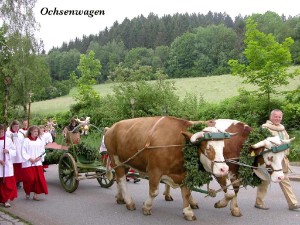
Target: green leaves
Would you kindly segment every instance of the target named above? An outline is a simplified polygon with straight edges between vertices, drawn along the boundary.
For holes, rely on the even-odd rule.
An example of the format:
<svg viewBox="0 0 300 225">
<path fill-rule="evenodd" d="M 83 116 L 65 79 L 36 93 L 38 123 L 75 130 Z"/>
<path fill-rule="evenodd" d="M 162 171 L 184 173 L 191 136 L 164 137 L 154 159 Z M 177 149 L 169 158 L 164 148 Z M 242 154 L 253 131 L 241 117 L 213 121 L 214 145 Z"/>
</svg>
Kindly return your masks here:
<svg viewBox="0 0 300 225">
<path fill-rule="evenodd" d="M 88 103 L 96 99 L 99 99 L 100 96 L 98 95 L 96 91 L 94 91 L 92 85 L 96 84 L 96 79 L 95 81 L 96 76 L 100 74 L 101 68 L 100 60 L 94 59 L 95 53 L 91 50 L 87 55 L 83 55 L 83 53 L 80 57 L 80 62 L 77 68 L 80 74 L 77 78 L 74 72 L 70 75 L 72 80 L 75 82 L 77 87 L 78 92 L 79 93 L 74 96 L 76 101 L 83 103 Z"/>
<path fill-rule="evenodd" d="M 186 145 L 183 150 L 184 158 L 184 166 L 186 169 L 187 173 L 185 178 L 184 183 L 188 188 L 192 189 L 195 187 L 199 187 L 210 182 L 212 180 L 212 176 L 207 172 L 206 172 L 202 166 L 202 165 L 199 160 L 198 147 L 194 145 L 193 146 L 189 145 Z"/>
<path fill-rule="evenodd" d="M 211 174 L 206 171 L 205 170 L 200 162 L 199 157 L 198 148 L 200 147 L 197 145 L 191 145 L 187 142 L 184 148 L 183 147 L 184 162 L 184 166 L 186 169 L 186 173 L 187 173 L 185 178 L 184 183 L 188 188 L 192 189 L 195 187 L 199 187 L 210 182 L 212 178 Z M 189 132 L 194 133 L 201 131 L 206 126 L 203 124 L 198 124 L 193 126 L 188 129 Z"/>
<path fill-rule="evenodd" d="M 245 78 L 245 83 L 250 83 L 258 86 L 261 93 L 268 97 L 268 102 L 270 102 L 270 95 L 277 93 L 277 87 L 288 84 L 288 78 L 294 77 L 296 73 L 287 73 L 287 67 L 291 64 L 292 60 L 290 52 L 290 48 L 294 43 L 293 39 L 289 37 L 282 43 L 277 42 L 272 34 L 267 35 L 257 29 L 257 25 L 251 17 L 247 20 L 245 38 L 244 43 L 246 44 L 246 48 L 244 52 L 247 62 L 245 63 L 240 63 L 236 60 L 229 60 L 228 63 L 231 69 L 232 75 L 238 75 Z"/>
<path fill-rule="evenodd" d="M 250 185 L 251 187 L 255 187 L 261 183 L 261 180 L 253 173 L 253 169 L 248 166 L 252 166 L 254 162 L 254 157 L 251 156 L 249 150 L 251 145 L 252 145 L 267 138 L 268 137 L 272 136 L 268 129 L 265 129 L 260 127 L 258 128 L 253 128 L 253 129 L 249 135 L 248 139 L 245 142 L 241 151 L 241 153 L 239 157 L 239 162 L 242 164 L 249 165 L 247 166 L 239 166 L 238 174 L 238 178 L 242 178 L 241 184 L 242 182 L 243 186 L 247 186 Z"/>
</svg>

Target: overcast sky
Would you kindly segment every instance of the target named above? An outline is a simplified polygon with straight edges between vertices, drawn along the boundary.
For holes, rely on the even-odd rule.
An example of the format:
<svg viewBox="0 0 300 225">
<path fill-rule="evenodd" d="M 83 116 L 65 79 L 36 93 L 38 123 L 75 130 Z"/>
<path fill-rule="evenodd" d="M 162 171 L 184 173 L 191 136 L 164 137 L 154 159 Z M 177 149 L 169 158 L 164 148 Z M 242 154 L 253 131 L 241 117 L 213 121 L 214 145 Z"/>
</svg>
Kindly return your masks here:
<svg viewBox="0 0 300 225">
<path fill-rule="evenodd" d="M 146 18 L 151 11 L 160 17 L 167 14 L 172 15 L 176 13 L 197 13 L 206 14 L 210 11 L 215 12 L 227 13 L 233 18 L 239 14 L 243 16 L 255 13 L 264 13 L 267 11 L 271 11 L 288 16 L 293 16 L 300 15 L 300 11 L 298 7 L 298 0 L 182 0 L 173 1 L 169 0 L 37 0 L 35 11 L 36 20 L 40 23 L 41 27 L 37 37 L 43 40 L 47 52 L 53 47 L 60 47 L 63 42 L 68 42 L 77 37 L 82 38 L 82 35 L 97 34 L 106 27 L 110 28 L 116 20 L 120 23 L 126 18 L 131 19 L 143 14 Z M 55 8 L 58 10 L 105 10 L 105 15 L 90 17 L 84 15 L 78 16 L 74 16 L 42 15 L 40 10 L 44 8 L 51 10 Z"/>
</svg>

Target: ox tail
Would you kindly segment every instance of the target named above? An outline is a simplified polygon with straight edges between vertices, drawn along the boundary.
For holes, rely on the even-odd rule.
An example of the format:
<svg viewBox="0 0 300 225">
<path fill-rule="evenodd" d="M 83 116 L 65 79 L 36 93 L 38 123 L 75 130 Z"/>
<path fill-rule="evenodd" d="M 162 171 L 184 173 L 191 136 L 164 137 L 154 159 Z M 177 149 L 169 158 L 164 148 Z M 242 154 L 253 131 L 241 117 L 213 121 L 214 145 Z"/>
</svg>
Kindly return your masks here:
<svg viewBox="0 0 300 225">
<path fill-rule="evenodd" d="M 205 125 L 210 127 L 214 127 L 216 123 L 215 122 L 214 120 L 209 120 L 205 121 L 189 121 L 192 125 L 205 124 Z"/>
<path fill-rule="evenodd" d="M 103 131 L 104 131 L 104 133 L 108 131 L 110 128 L 109 127 L 105 127 Z"/>
<path fill-rule="evenodd" d="M 113 173 L 111 165 L 110 157 L 107 157 L 106 168 L 106 176 L 108 180 L 112 180 L 113 178 Z"/>
</svg>

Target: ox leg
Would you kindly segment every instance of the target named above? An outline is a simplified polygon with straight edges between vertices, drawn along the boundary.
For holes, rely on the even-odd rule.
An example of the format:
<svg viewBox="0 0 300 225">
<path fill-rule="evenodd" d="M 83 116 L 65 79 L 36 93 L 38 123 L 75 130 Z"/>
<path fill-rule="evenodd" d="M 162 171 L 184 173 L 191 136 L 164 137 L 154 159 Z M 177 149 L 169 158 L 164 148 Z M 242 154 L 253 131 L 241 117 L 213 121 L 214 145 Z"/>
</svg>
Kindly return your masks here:
<svg viewBox="0 0 300 225">
<path fill-rule="evenodd" d="M 199 209 L 199 207 L 197 201 L 193 199 L 192 194 L 191 194 L 189 198 L 189 203 L 192 209 Z"/>
<path fill-rule="evenodd" d="M 243 216 L 242 215 L 238 206 L 237 201 L 237 192 L 236 195 L 232 198 L 230 206 L 230 208 L 232 216 L 239 217 Z"/>
<path fill-rule="evenodd" d="M 160 176 L 154 176 L 150 174 L 149 175 L 149 193 L 148 197 L 144 203 L 143 206 L 143 214 L 146 215 L 151 215 L 152 213 L 152 207 L 154 198 L 159 194 L 158 188 L 160 180 Z"/>
<path fill-rule="evenodd" d="M 217 180 L 219 182 L 220 186 L 224 188 L 223 190 L 224 192 L 224 198 L 215 203 L 214 207 L 217 208 L 223 208 L 227 206 L 230 201 L 234 198 L 235 194 L 234 189 L 233 191 L 233 187 L 231 183 L 231 182 L 227 176 L 225 177 L 218 177 Z"/>
<path fill-rule="evenodd" d="M 165 185 L 165 189 L 163 193 L 164 197 L 165 195 L 165 200 L 168 201 L 173 201 L 173 199 L 170 192 L 170 185 L 166 184 Z"/>
<path fill-rule="evenodd" d="M 196 220 L 196 216 L 195 216 L 193 211 L 190 205 L 191 193 L 191 192 L 187 187 L 183 186 L 181 187 L 181 191 L 183 202 L 183 210 L 184 218 L 189 221 L 191 221 Z"/>
<path fill-rule="evenodd" d="M 171 188 L 170 190 L 170 185 L 166 184 L 165 185 L 165 189 L 163 193 L 164 196 L 165 194 L 165 200 L 168 201 L 173 201 L 173 199 L 170 192 Z M 199 207 L 197 201 L 193 199 L 192 195 L 190 195 L 189 202 L 190 205 L 192 209 L 199 209 Z"/>
<path fill-rule="evenodd" d="M 239 190 L 239 189 L 241 185 L 240 181 L 233 179 L 232 182 L 236 182 L 233 185 L 235 192 L 235 194 L 231 201 L 230 209 L 231 211 L 232 216 L 239 217 L 243 216 L 242 215 L 238 206 L 237 199 L 238 194 Z"/>
<path fill-rule="evenodd" d="M 117 191 L 116 200 L 118 204 L 123 204 L 125 203 L 128 210 L 134 210 L 136 209 L 135 204 L 128 190 L 125 173 L 125 169 L 124 169 L 120 167 L 116 169 L 116 175 L 117 187 Z"/>
<path fill-rule="evenodd" d="M 118 204 L 125 204 L 125 202 L 122 194 L 121 185 L 120 187 L 120 182 L 117 182 L 117 193 L 115 197 Z"/>
</svg>

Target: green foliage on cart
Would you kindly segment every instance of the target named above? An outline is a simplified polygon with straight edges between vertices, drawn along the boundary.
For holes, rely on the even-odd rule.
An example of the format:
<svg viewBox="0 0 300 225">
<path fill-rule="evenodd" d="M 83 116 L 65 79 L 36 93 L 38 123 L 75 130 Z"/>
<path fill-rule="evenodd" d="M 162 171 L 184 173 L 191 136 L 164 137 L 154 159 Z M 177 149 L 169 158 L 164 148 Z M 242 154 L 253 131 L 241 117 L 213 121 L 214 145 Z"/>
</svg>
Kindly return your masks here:
<svg viewBox="0 0 300 225">
<path fill-rule="evenodd" d="M 59 162 L 60 157 L 66 152 L 64 150 L 48 149 L 47 148 L 46 153 L 45 159 L 43 163 L 45 165 L 58 164 Z"/>
<path fill-rule="evenodd" d="M 74 158 L 74 159 L 78 159 L 81 163 L 87 164 L 95 162 L 96 160 L 100 158 L 100 154 L 98 150 L 99 149 L 92 148 L 85 143 L 81 143 L 77 145 L 73 145 L 68 151 Z"/>
</svg>

